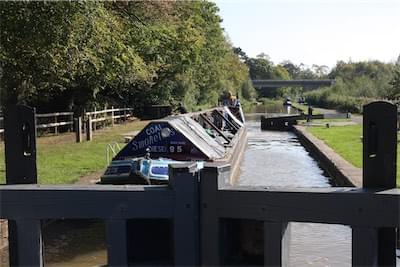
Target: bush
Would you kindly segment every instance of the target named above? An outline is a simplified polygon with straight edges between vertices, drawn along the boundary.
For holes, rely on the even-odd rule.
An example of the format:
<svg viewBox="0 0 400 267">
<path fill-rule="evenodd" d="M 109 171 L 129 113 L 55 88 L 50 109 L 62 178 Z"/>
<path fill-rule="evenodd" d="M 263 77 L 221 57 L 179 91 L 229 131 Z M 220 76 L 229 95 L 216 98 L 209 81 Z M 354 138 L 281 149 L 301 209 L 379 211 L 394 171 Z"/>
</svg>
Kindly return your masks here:
<svg viewBox="0 0 400 267">
<path fill-rule="evenodd" d="M 322 89 L 306 93 L 305 96 L 307 103 L 317 106 L 327 108 L 336 109 L 342 112 L 362 113 L 362 106 L 377 99 L 374 98 L 360 97 L 349 96 L 342 94 L 334 93 L 330 88 Z"/>
</svg>

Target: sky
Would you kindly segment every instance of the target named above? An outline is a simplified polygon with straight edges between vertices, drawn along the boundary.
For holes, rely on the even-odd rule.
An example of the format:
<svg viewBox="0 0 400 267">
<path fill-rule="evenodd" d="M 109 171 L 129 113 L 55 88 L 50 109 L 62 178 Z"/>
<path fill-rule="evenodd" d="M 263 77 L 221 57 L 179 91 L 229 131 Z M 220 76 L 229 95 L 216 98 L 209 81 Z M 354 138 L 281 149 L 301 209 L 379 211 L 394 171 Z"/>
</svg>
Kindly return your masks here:
<svg viewBox="0 0 400 267">
<path fill-rule="evenodd" d="M 279 63 L 285 60 L 289 60 L 296 64 L 302 63 L 310 66 L 314 64 L 325 65 L 332 68 L 338 60 L 349 61 L 379 60 L 386 62 L 394 62 L 400 54 L 400 0 L 246 0 L 213 0 L 220 9 L 220 15 L 223 19 L 222 26 L 235 47 L 241 47 L 249 56 L 254 57 L 262 52 L 268 55 L 275 64 Z"/>
</svg>

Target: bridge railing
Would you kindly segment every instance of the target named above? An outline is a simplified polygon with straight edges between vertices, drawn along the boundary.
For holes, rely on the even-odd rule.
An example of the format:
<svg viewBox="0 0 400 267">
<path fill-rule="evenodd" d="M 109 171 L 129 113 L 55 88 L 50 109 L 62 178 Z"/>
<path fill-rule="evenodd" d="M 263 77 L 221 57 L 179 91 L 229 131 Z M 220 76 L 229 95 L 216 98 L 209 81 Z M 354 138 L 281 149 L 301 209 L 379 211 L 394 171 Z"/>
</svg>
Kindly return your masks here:
<svg viewBox="0 0 400 267">
<path fill-rule="evenodd" d="M 171 166 L 171 182 L 165 186 L 111 186 L 95 185 L 86 187 L 72 186 L 5 185 L 0 187 L 1 201 L 0 218 L 8 218 L 11 232 L 9 237 L 10 255 L 11 266 L 43 266 L 43 250 L 41 221 L 49 219 L 99 219 L 105 221 L 108 262 L 108 266 L 128 266 L 129 253 L 128 226 L 128 221 L 134 219 L 169 219 L 173 220 L 174 259 L 175 265 L 195 266 L 199 264 L 198 251 L 198 224 L 196 218 L 198 218 L 197 199 L 197 189 L 198 173 L 193 170 L 194 166 L 188 165 Z M 154 242 L 153 239 L 146 242 Z"/>
<path fill-rule="evenodd" d="M 252 80 L 252 83 L 254 87 L 274 88 L 281 87 L 294 86 L 309 87 L 313 87 L 330 86 L 334 85 L 336 81 L 333 79 L 311 79 L 289 80 L 278 80 L 267 79 L 263 80 Z"/>
<path fill-rule="evenodd" d="M 368 190 L 360 188 L 341 187 L 337 188 L 303 188 L 291 189 L 236 186 L 232 187 L 218 186 L 218 176 L 221 171 L 217 169 L 206 169 L 201 179 L 200 185 L 201 197 L 201 258 L 204 266 L 217 266 L 231 263 L 227 257 L 228 253 L 224 251 L 229 245 L 227 240 L 233 239 L 223 228 L 223 222 L 239 219 L 259 222 L 259 228 L 263 234 L 264 266 L 279 266 L 286 265 L 290 237 L 289 222 L 299 222 L 348 225 L 352 227 L 352 266 L 396 266 L 395 241 L 395 228 L 400 226 L 399 210 L 400 206 L 400 189 L 394 189 Z M 385 240 L 382 236 L 382 230 L 389 232 Z"/>
</svg>

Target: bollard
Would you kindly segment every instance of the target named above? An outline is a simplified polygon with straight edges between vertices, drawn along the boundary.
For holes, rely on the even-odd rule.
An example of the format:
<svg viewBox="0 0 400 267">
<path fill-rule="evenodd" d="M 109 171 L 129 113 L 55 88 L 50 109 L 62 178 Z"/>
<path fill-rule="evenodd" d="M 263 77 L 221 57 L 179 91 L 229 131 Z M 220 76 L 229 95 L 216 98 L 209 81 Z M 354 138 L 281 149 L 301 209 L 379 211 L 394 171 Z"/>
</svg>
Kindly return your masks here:
<svg viewBox="0 0 400 267">
<path fill-rule="evenodd" d="M 313 109 L 310 105 L 308 108 L 308 111 L 307 122 L 311 122 L 313 113 Z"/>
<path fill-rule="evenodd" d="M 363 188 L 369 190 L 388 189 L 396 187 L 396 164 L 397 142 L 397 107 L 389 102 L 377 101 L 364 106 L 363 127 Z M 353 266 L 396 266 L 396 241 L 395 228 L 381 228 L 353 227 L 353 239 L 352 262 Z"/>
</svg>

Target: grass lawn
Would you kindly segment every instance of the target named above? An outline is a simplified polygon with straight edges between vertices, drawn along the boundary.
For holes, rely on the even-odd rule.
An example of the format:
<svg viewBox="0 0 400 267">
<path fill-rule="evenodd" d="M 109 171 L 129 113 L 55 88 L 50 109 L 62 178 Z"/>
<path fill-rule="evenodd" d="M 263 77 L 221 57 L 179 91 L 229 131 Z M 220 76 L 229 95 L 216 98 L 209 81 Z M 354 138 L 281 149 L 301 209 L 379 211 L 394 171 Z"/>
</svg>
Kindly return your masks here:
<svg viewBox="0 0 400 267">
<path fill-rule="evenodd" d="M 362 143 L 360 138 L 362 135 L 362 125 L 350 125 L 346 126 L 340 126 L 327 128 L 325 127 L 310 127 L 306 129 L 317 137 L 322 140 L 344 158 L 355 166 L 361 168 L 362 166 Z M 400 166 L 400 158 L 399 147 L 398 145 L 397 154 L 397 166 Z M 397 170 L 397 186 L 400 187 L 400 172 Z"/>
<path fill-rule="evenodd" d="M 123 138 L 121 134 L 136 130 L 142 129 L 148 122 L 144 121 L 136 121 L 129 123 L 114 126 L 114 127 L 96 131 L 92 142 L 74 143 L 75 138 L 74 134 L 65 134 L 57 136 L 43 137 L 37 139 L 37 150 L 38 182 L 41 184 L 68 184 L 76 182 L 81 177 L 106 168 L 106 148 L 107 144 L 117 141 L 122 148 Z M 0 143 L 0 183 L 5 183 L 4 143 Z"/>
</svg>

